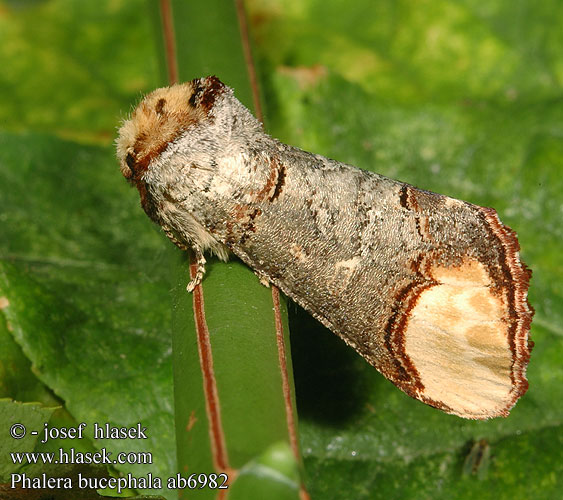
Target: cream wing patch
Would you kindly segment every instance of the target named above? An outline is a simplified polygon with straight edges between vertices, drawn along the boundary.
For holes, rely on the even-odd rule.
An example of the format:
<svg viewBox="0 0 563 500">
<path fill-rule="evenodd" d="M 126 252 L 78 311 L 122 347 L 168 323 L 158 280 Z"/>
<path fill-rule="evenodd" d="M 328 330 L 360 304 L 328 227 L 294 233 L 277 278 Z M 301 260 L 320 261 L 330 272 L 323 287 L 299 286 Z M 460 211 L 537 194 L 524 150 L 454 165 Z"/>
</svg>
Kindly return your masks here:
<svg viewBox="0 0 563 500">
<path fill-rule="evenodd" d="M 466 260 L 461 266 L 453 268 L 435 267 L 431 270 L 432 277 L 439 283 L 421 292 L 409 317 L 405 330 L 405 351 L 418 371 L 424 390 L 421 395 L 425 398 L 442 403 L 452 409 L 452 413 L 468 418 L 479 418 L 503 415 L 509 413 L 506 409 L 512 397 L 513 383 L 511 376 L 513 356 L 509 340 L 508 308 L 504 297 L 494 293 L 489 275 L 484 265 L 474 260 Z"/>
</svg>

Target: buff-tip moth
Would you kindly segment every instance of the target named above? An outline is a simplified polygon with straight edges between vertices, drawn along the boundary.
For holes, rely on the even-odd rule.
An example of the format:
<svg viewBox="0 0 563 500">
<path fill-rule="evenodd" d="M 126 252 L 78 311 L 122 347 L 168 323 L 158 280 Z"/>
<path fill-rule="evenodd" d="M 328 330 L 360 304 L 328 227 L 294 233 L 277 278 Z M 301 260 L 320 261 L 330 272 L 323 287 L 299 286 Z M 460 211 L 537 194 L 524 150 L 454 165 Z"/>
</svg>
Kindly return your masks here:
<svg viewBox="0 0 563 500">
<path fill-rule="evenodd" d="M 341 338 L 408 395 L 450 413 L 474 420 L 506 415 L 528 386 L 525 374 L 531 347 L 528 337 L 533 310 L 526 299 L 530 272 L 519 258 L 519 246 L 515 233 L 500 221 L 495 210 L 427 191 L 286 145 L 266 135 L 260 123 L 215 76 L 156 90 L 144 98 L 120 130 L 116 148 L 122 173 L 139 191 L 143 209 L 181 249 L 193 248 L 199 264 L 197 275 L 187 287 L 192 290 L 201 280 L 205 269 L 203 253 L 207 250 L 225 261 L 231 251 L 253 269 L 262 281 L 273 283 Z"/>
</svg>

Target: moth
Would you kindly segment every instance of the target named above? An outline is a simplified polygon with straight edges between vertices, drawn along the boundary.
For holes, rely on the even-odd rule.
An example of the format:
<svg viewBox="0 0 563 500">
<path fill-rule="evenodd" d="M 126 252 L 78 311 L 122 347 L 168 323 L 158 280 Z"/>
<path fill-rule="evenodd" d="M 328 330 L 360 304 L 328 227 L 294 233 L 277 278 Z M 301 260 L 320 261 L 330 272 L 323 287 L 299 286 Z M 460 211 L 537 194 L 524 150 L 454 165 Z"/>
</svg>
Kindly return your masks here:
<svg viewBox="0 0 563 500">
<path fill-rule="evenodd" d="M 123 176 L 139 190 L 142 208 L 178 247 L 195 251 L 199 271 L 187 287 L 190 291 L 201 281 L 205 268 L 204 252 L 209 251 L 225 261 L 231 251 L 255 271 L 262 282 L 275 285 L 346 342 L 405 393 L 443 411 L 474 420 L 506 415 L 529 386 L 525 375 L 532 345 L 528 338 L 533 311 L 526 298 L 531 273 L 520 259 L 517 235 L 500 221 L 496 211 L 421 189 L 281 143 L 264 133 L 262 126 L 219 79 L 212 76 L 156 90 L 145 97 L 119 131 L 117 154 Z"/>
<path fill-rule="evenodd" d="M 476 476 L 480 481 L 486 478 L 491 460 L 491 447 L 486 439 L 482 439 L 473 443 L 469 452 L 465 458 L 462 469 L 463 476 Z"/>
</svg>

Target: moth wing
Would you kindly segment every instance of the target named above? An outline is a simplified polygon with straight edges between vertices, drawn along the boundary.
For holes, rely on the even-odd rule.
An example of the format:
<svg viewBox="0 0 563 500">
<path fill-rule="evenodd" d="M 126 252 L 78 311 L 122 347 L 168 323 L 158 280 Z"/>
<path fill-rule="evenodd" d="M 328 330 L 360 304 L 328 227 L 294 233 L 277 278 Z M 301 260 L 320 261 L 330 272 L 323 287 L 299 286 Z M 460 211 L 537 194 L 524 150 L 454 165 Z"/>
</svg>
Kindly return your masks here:
<svg viewBox="0 0 563 500">
<path fill-rule="evenodd" d="M 459 201 L 425 192 L 408 186 L 404 205 L 413 211 L 422 238 L 433 239 L 432 224 L 424 225 L 424 216 L 432 217 L 432 210 L 426 210 L 425 205 L 439 202 L 462 214 L 468 222 L 461 229 L 473 233 L 457 241 L 444 230 L 440 231 L 440 240 L 432 251 L 420 254 L 413 266 L 417 276 L 411 284 L 397 294 L 396 314 L 386 326 L 385 345 L 400 363 L 400 370 L 382 370 L 395 384 L 410 395 L 447 412 L 467 418 L 480 419 L 507 415 L 519 397 L 526 392 L 528 385 L 525 375 L 532 345 L 527 339 L 533 310 L 527 301 L 528 284 L 531 273 L 519 258 L 519 246 L 515 233 L 500 222 L 495 210 Z M 460 228 L 451 228 L 451 235 L 458 233 Z M 461 241 L 470 241 L 465 247 Z"/>
</svg>

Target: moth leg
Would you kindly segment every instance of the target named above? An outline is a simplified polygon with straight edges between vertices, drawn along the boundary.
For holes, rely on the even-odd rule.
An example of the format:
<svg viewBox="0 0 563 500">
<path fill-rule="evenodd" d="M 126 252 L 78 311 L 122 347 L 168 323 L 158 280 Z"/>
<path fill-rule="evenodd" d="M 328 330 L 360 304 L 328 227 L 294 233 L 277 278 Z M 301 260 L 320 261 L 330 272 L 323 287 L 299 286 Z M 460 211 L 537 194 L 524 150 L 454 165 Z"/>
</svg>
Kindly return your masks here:
<svg viewBox="0 0 563 500">
<path fill-rule="evenodd" d="M 185 244 L 177 239 L 172 230 L 166 225 L 162 225 L 162 228 L 167 237 L 179 248 L 184 251 L 186 251 L 190 249 L 190 247 Z"/>
<path fill-rule="evenodd" d="M 261 272 L 257 271 L 255 271 L 255 275 L 259 278 L 259 282 L 264 286 L 268 288 L 270 287 L 270 283 L 269 279 L 266 275 Z"/>
<path fill-rule="evenodd" d="M 184 251 L 193 250 L 195 254 L 197 267 L 196 274 L 194 278 L 187 284 L 186 289 L 188 292 L 192 292 L 195 288 L 195 287 L 201 283 L 205 270 L 206 259 L 204 258 L 203 251 L 196 247 L 191 247 L 177 239 L 174 233 L 167 225 L 163 225 L 162 228 L 167 237 L 179 248 Z"/>
<path fill-rule="evenodd" d="M 195 277 L 188 283 L 186 289 L 188 292 L 192 292 L 195 288 L 195 287 L 201 283 L 204 274 L 206 270 L 205 269 L 206 260 L 201 249 L 197 248 L 193 248 L 195 255 L 197 268 Z"/>
</svg>

